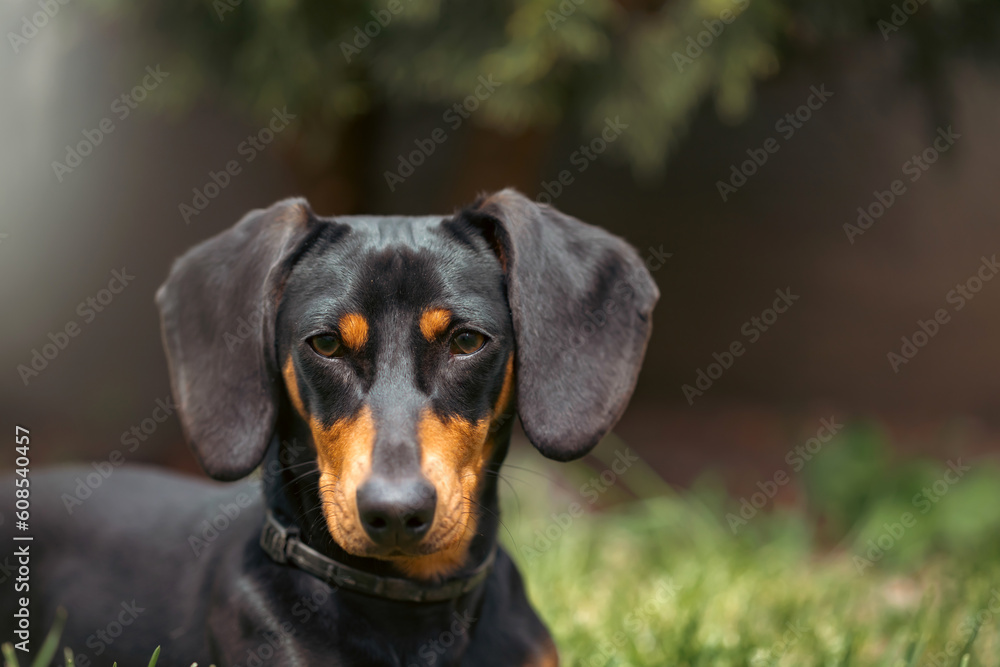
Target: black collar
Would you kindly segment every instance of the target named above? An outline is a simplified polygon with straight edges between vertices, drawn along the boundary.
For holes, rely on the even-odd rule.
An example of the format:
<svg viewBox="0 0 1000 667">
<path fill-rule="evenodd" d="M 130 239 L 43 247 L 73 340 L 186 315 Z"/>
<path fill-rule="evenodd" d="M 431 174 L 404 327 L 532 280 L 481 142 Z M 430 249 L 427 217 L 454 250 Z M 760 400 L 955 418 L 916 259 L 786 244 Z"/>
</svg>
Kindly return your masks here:
<svg viewBox="0 0 1000 667">
<path fill-rule="evenodd" d="M 424 583 L 401 578 L 378 576 L 340 563 L 308 546 L 299 539 L 298 527 L 285 525 L 268 509 L 259 544 L 267 555 L 276 562 L 282 564 L 290 563 L 333 586 L 387 599 L 415 602 L 437 602 L 454 599 L 473 590 L 488 576 L 496 559 L 496 546 L 483 562 L 465 577 L 450 579 L 438 584 Z"/>
</svg>

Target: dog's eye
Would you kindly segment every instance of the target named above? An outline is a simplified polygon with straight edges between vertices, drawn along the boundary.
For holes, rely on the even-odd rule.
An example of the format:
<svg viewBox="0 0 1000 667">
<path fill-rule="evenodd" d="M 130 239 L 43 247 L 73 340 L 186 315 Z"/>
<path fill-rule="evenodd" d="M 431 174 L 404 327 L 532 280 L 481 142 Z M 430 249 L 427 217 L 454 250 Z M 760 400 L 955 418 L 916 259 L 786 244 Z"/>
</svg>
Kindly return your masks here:
<svg viewBox="0 0 1000 667">
<path fill-rule="evenodd" d="M 310 338 L 308 342 L 315 351 L 322 356 L 327 357 L 339 357 L 344 355 L 344 347 L 338 339 L 331 335 L 319 335 Z"/>
<path fill-rule="evenodd" d="M 468 330 L 457 332 L 453 337 L 450 346 L 450 352 L 454 355 L 470 355 L 482 348 L 486 341 L 485 336 L 479 332 Z"/>
</svg>

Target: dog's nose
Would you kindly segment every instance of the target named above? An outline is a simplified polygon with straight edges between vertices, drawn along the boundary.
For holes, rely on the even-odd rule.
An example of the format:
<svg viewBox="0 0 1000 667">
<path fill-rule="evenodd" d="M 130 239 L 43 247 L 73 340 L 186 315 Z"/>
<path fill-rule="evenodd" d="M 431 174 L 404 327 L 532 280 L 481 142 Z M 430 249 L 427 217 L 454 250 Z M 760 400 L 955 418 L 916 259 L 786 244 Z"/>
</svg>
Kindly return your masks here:
<svg viewBox="0 0 1000 667">
<path fill-rule="evenodd" d="M 372 476 L 358 488 L 356 500 L 360 518 L 366 532 L 377 545 L 384 547 L 400 546 L 404 547 L 416 544 L 425 536 L 433 521 L 436 502 L 436 491 L 433 485 L 421 477 L 409 477 L 402 479 L 388 478 L 384 476 Z"/>
</svg>

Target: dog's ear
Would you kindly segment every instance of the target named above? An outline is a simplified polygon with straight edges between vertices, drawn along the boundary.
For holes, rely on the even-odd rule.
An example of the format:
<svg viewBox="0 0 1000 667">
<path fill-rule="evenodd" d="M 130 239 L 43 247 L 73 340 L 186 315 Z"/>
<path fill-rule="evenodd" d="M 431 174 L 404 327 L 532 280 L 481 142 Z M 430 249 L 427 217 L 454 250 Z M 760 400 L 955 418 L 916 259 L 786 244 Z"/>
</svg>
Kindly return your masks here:
<svg viewBox="0 0 1000 667">
<path fill-rule="evenodd" d="M 512 189 L 507 189 L 479 200 L 462 214 L 485 233 L 495 247 L 503 266 L 516 343 L 517 410 L 528 439 L 547 457 L 558 460 L 572 460 L 589 452 L 620 418 L 634 389 L 650 332 L 652 310 L 660 293 L 637 252 L 622 239 L 544 205 L 538 205 Z"/>
<path fill-rule="evenodd" d="M 261 462 L 275 428 L 280 383 L 274 341 L 275 313 L 280 293 L 294 259 L 318 224 L 305 200 L 284 200 L 265 210 L 251 211 L 233 227 L 191 249 L 176 261 L 168 278 L 156 294 L 173 389 L 183 430 L 204 470 L 215 479 L 232 480 L 248 475 Z"/>
</svg>

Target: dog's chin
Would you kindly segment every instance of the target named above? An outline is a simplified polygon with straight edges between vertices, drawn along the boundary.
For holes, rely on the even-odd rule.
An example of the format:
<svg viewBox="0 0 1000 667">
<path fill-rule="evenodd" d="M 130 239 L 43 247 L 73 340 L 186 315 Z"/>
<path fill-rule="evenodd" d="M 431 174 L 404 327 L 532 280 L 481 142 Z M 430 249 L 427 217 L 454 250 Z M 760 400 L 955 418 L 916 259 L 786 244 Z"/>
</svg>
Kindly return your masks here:
<svg viewBox="0 0 1000 667">
<path fill-rule="evenodd" d="M 335 529 L 330 531 L 335 542 L 348 553 L 359 557 L 376 559 L 390 563 L 404 576 L 417 579 L 430 581 L 443 579 L 457 571 L 467 564 L 470 541 L 476 532 L 463 525 L 454 524 L 451 529 L 439 532 L 434 530 L 421 542 L 406 548 L 397 547 L 381 548 L 376 545 L 364 534 L 359 535 L 354 532 L 339 531 Z"/>
<path fill-rule="evenodd" d="M 339 536 L 331 531 L 331 538 L 345 551 L 355 556 L 391 561 L 403 560 L 435 555 L 453 550 L 463 542 L 463 535 L 452 532 L 447 535 L 440 536 L 430 535 L 419 543 L 405 547 L 399 546 L 381 547 L 371 542 L 366 535 L 351 535 Z"/>
</svg>

